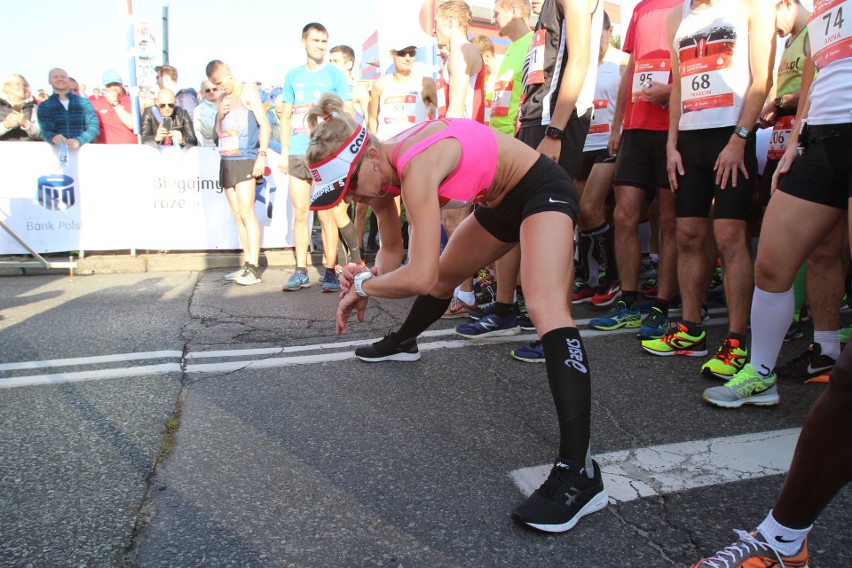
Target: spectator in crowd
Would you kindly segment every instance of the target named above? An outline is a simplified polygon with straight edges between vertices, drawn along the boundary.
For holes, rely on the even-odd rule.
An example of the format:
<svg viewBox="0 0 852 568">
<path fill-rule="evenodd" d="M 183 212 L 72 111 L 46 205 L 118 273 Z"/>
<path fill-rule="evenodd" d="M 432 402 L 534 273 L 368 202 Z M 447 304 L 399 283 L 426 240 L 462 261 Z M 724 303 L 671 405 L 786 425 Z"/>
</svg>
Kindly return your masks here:
<svg viewBox="0 0 852 568">
<path fill-rule="evenodd" d="M 89 99 L 98 117 L 100 132 L 97 142 L 105 144 L 134 144 L 138 143 L 137 135 L 133 132 L 134 124 L 134 119 L 132 114 L 130 97 L 126 95 L 120 75 L 114 71 L 110 70 L 103 75 L 104 91 L 104 97 L 93 97 Z"/>
<path fill-rule="evenodd" d="M 176 106 L 174 93 L 170 90 L 164 88 L 158 93 L 155 106 L 151 106 L 145 109 L 142 119 L 142 143 L 155 147 L 174 145 L 184 147 L 195 146 L 197 142 L 192 124 L 192 120 L 186 110 Z"/>
<path fill-rule="evenodd" d="M 79 85 L 79 92 L 80 96 L 83 96 L 88 98 L 86 94 L 86 84 L 82 83 L 80 84 Z"/>
<path fill-rule="evenodd" d="M 198 142 L 198 146 L 208 147 L 212 147 L 216 146 L 215 137 L 215 128 L 216 116 L 218 108 L 218 97 L 219 89 L 208 80 L 204 80 L 200 86 L 201 100 L 199 104 L 193 111 L 193 126 Z"/>
<path fill-rule="evenodd" d="M 70 88 L 70 92 L 78 96 L 82 96 L 80 92 L 79 85 L 75 78 L 69 77 Z"/>
<path fill-rule="evenodd" d="M 309 140 L 308 130 L 304 120 L 310 108 L 324 92 L 332 92 L 344 98 L 346 111 L 352 113 L 351 90 L 346 75 L 338 68 L 325 62 L 328 42 L 328 32 L 322 24 L 312 22 L 303 27 L 302 34 L 302 44 L 305 50 L 306 63 L 287 72 L 285 78 L 279 117 L 282 160 L 278 161 L 281 172 L 289 175 L 289 194 L 294 210 L 293 230 L 297 268 L 281 289 L 285 291 L 296 291 L 311 285 L 307 273 L 307 257 L 310 234 L 308 219 L 309 202 L 313 178 L 304 160 Z M 325 274 L 322 279 L 322 292 L 335 293 L 340 290 L 339 282 L 335 269 L 339 241 L 337 224 L 334 211 L 319 211 L 317 215 L 322 227 L 322 239 L 326 262 Z"/>
<path fill-rule="evenodd" d="M 60 68 L 54 68 L 49 73 L 49 82 L 54 91 L 52 95 L 39 105 L 37 113 L 42 139 L 54 145 L 67 143 L 69 149 L 77 149 L 83 144 L 92 142 L 98 137 L 100 130 L 96 114 L 90 102 L 86 99 L 70 92 L 71 88 L 70 80 L 66 72 Z"/>
<path fill-rule="evenodd" d="M 195 108 L 198 104 L 198 95 L 194 88 L 179 89 L 178 84 L 178 69 L 169 65 L 155 66 L 156 77 L 157 83 L 160 89 L 167 89 L 174 93 L 176 106 L 186 110 L 190 117 L 192 116 Z"/>
<path fill-rule="evenodd" d="M 222 91 L 223 95 L 219 100 L 215 127 L 219 152 L 221 156 L 219 181 L 234 215 L 245 259 L 244 267 L 227 275 L 225 279 L 247 286 L 261 283 L 258 266 L 261 237 L 259 224 L 254 210 L 257 180 L 262 180 L 265 168 L 270 128 L 256 87 L 249 83 L 243 83 L 235 79 L 227 65 L 217 59 L 207 64 L 206 74 L 210 82 Z"/>
<path fill-rule="evenodd" d="M 92 97 L 91 95 L 90 100 L 93 98 L 98 98 L 102 96 L 102 94 L 101 89 L 97 88 L 95 88 L 94 87 Z"/>
<path fill-rule="evenodd" d="M 39 104 L 44 101 L 47 100 L 48 96 L 44 90 L 45 89 L 38 89 L 36 99 L 36 104 Z"/>
<path fill-rule="evenodd" d="M 29 85 L 25 78 L 19 74 L 11 73 L 4 78 L 0 95 L 0 141 L 19 141 L 40 140 L 40 132 L 36 114 L 36 104 L 31 94 Z"/>
</svg>

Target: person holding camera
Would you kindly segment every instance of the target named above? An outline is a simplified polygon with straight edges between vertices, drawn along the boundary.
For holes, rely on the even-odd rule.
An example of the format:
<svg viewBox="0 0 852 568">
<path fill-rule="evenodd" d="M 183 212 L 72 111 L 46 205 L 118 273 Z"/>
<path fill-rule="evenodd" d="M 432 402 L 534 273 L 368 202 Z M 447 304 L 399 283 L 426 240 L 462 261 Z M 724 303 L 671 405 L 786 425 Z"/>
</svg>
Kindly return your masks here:
<svg viewBox="0 0 852 568">
<path fill-rule="evenodd" d="M 192 118 L 183 108 L 176 107 L 174 92 L 168 89 L 161 89 L 158 94 L 155 105 L 145 108 L 142 119 L 142 143 L 157 148 L 164 146 L 172 146 L 189 147 L 198 145 L 193 127 Z"/>
</svg>

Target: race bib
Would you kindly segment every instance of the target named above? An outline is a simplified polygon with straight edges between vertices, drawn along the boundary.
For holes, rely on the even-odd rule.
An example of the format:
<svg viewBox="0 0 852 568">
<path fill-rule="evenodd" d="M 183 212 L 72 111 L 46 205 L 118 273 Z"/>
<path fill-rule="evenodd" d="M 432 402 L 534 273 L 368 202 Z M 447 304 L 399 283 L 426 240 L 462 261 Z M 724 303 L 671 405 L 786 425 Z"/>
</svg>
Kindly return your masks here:
<svg viewBox="0 0 852 568">
<path fill-rule="evenodd" d="M 610 131 L 611 111 L 609 108 L 609 101 L 605 99 L 593 101 L 594 109 L 592 118 L 588 133 L 590 134 L 601 133 L 605 133 Z"/>
<path fill-rule="evenodd" d="M 792 130 L 795 124 L 795 116 L 791 115 L 781 117 L 777 120 L 773 128 L 769 143 L 768 158 L 771 160 L 780 160 L 786 150 L 787 142 L 791 136 Z"/>
<path fill-rule="evenodd" d="M 225 130 L 218 133 L 218 150 L 221 156 L 234 156 L 240 154 L 239 139 L 239 130 Z"/>
<path fill-rule="evenodd" d="M 384 99 L 382 107 L 382 116 L 384 124 L 398 124 L 402 123 L 413 124 L 416 122 L 416 108 L 417 96 L 414 94 L 399 95 L 389 96 Z"/>
<path fill-rule="evenodd" d="M 632 102 L 636 102 L 644 99 L 642 92 L 643 86 L 650 82 L 667 85 L 670 81 L 671 71 L 671 63 L 670 59 L 644 59 L 635 62 L 632 84 Z"/>
<path fill-rule="evenodd" d="M 814 5 L 814 11 L 808 22 L 808 28 L 809 40 L 815 66 L 820 69 L 835 61 L 852 56 L 852 20 L 846 17 L 852 7 L 852 0 L 815 0 Z"/>
<path fill-rule="evenodd" d="M 305 120 L 307 114 L 311 106 L 310 104 L 294 106 L 291 122 L 292 135 L 309 134 L 309 132 Z"/>
<path fill-rule="evenodd" d="M 733 90 L 723 74 L 732 66 L 731 54 L 718 54 L 710 56 L 689 60 L 680 64 L 682 100 L 682 112 L 685 113 L 714 108 L 733 107 L 735 102 Z"/>
<path fill-rule="evenodd" d="M 526 80 L 526 85 L 544 84 L 544 78 L 545 42 L 546 32 L 546 28 L 541 28 L 534 33 L 533 39 L 530 47 L 528 73 Z"/>
<path fill-rule="evenodd" d="M 511 101 L 513 86 L 513 80 L 495 82 L 494 91 L 491 101 L 491 105 L 490 112 L 491 116 L 508 116 Z"/>
</svg>

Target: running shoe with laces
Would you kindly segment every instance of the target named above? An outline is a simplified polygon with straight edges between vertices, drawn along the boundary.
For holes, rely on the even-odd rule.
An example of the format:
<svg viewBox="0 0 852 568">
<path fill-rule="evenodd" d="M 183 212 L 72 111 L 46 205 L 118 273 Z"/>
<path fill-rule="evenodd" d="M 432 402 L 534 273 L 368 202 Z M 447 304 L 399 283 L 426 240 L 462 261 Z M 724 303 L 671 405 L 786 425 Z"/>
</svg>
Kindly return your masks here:
<svg viewBox="0 0 852 568">
<path fill-rule="evenodd" d="M 672 327 L 661 338 L 642 341 L 641 345 L 644 350 L 654 355 L 665 356 L 682 355 L 698 357 L 707 355 L 706 342 L 706 333 L 703 329 L 700 334 L 696 336 L 689 335 L 686 326 L 679 323 L 676 327 Z"/>
<path fill-rule="evenodd" d="M 400 343 L 395 339 L 395 335 L 392 332 L 387 334 L 384 338 L 368 346 L 360 347 L 355 350 L 355 356 L 360 360 L 366 362 L 399 361 L 418 361 L 421 357 L 416 342 L 416 338 L 409 339 Z"/>
<path fill-rule="evenodd" d="M 236 279 L 236 283 L 243 286 L 248 286 L 261 283 L 261 280 L 259 276 L 259 268 L 246 263 L 243 273 Z"/>
<path fill-rule="evenodd" d="M 524 525 L 544 532 L 559 533 L 572 529 L 582 517 L 602 509 L 608 504 L 608 496 L 603 484 L 599 465 L 593 461 L 594 477 L 590 479 L 582 469 L 578 471 L 557 459 L 548 478 L 530 497 L 513 511 L 512 516 L 515 521 Z"/>
<path fill-rule="evenodd" d="M 669 324 L 668 319 L 658 307 L 652 307 L 648 316 L 646 316 L 637 335 L 640 340 L 651 340 L 658 339 L 664 336 L 668 329 Z"/>
<path fill-rule="evenodd" d="M 747 364 L 724 385 L 706 389 L 703 394 L 703 399 L 712 404 L 725 408 L 738 408 L 746 404 L 751 404 L 759 406 L 769 406 L 778 404 L 780 400 L 777 390 L 775 372 L 768 377 L 761 376 L 751 364 Z"/>
<path fill-rule="evenodd" d="M 232 272 L 225 274 L 224 279 L 227 281 L 236 281 L 244 272 L 246 267 L 250 263 L 246 262 L 243 266 Z"/>
<path fill-rule="evenodd" d="M 750 533 L 740 530 L 733 531 L 739 536 L 738 540 L 717 553 L 712 557 L 703 559 L 692 565 L 693 568 L 808 568 L 808 556 L 807 537 L 805 540 L 800 551 L 791 556 L 784 556 L 778 551 L 757 531 Z"/>
<path fill-rule="evenodd" d="M 588 325 L 593 329 L 605 331 L 615 330 L 623 327 L 628 328 L 636 328 L 642 326 L 641 315 L 638 309 L 633 310 L 629 309 L 623 301 L 618 301 L 607 313 L 604 317 L 596 318 L 590 320 Z"/>
<path fill-rule="evenodd" d="M 725 380 L 729 380 L 738 372 L 742 369 L 746 362 L 748 353 L 747 349 L 742 346 L 739 340 L 730 338 L 726 338 L 714 356 L 701 367 L 701 371 L 704 376 L 711 377 L 716 377 Z"/>
<path fill-rule="evenodd" d="M 441 317 L 441 319 L 456 319 L 466 317 L 468 316 L 469 312 L 476 308 L 476 305 L 472 304 L 467 304 L 456 297 L 453 297 L 448 308 Z"/>
<path fill-rule="evenodd" d="M 621 295 L 621 288 L 619 282 L 614 282 L 609 284 L 603 283 L 598 286 L 595 294 L 590 301 L 592 305 L 600 307 L 605 307 L 610 305 L 618 299 Z"/>
<path fill-rule="evenodd" d="M 787 384 L 829 383 L 829 373 L 830 373 L 836 363 L 835 359 L 821 353 L 821 346 L 817 343 L 813 343 L 799 356 L 793 359 L 784 365 L 776 369 L 778 383 Z"/>
<path fill-rule="evenodd" d="M 481 319 L 487 315 L 493 313 L 496 305 L 496 301 L 487 304 L 478 306 L 472 310 L 468 313 L 468 317 L 473 320 L 477 321 Z"/>
<path fill-rule="evenodd" d="M 589 302 L 596 296 L 596 289 L 590 286 L 586 283 L 582 281 L 576 281 L 572 293 L 572 302 L 574 305 Z"/>
<path fill-rule="evenodd" d="M 545 359 L 542 342 L 538 340 L 525 346 L 512 350 L 509 354 L 515 359 L 523 362 L 534 363 L 544 363 Z"/>
<path fill-rule="evenodd" d="M 282 288 L 282 291 L 294 291 L 312 286 L 307 273 L 296 270 L 287 281 Z"/>
<path fill-rule="evenodd" d="M 340 291 L 340 285 L 338 275 L 335 273 L 327 273 L 324 281 L 321 288 L 321 292 L 326 293 L 334 293 Z"/>
<path fill-rule="evenodd" d="M 455 332 L 459 336 L 467 338 L 511 336 L 519 334 L 521 329 L 517 321 L 517 316 L 513 314 L 503 317 L 492 313 L 486 315 L 479 320 L 472 323 L 462 324 L 456 327 Z"/>
</svg>

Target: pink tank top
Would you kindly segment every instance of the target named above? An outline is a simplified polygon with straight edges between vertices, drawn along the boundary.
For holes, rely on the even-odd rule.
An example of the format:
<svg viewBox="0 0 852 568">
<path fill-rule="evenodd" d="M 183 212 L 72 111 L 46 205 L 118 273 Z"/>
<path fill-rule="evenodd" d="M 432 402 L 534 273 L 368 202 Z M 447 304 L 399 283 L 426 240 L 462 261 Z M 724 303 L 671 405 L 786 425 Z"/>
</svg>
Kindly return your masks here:
<svg viewBox="0 0 852 568">
<path fill-rule="evenodd" d="M 483 201 L 487 190 L 493 181 L 497 164 L 498 149 L 494 133 L 490 128 L 470 119 L 452 118 L 421 123 L 400 134 L 402 140 L 398 143 L 392 155 L 391 161 L 400 175 L 409 160 L 438 141 L 448 138 L 456 139 L 461 146 L 461 156 L 458 164 L 451 174 L 439 185 L 438 192 L 439 201 L 442 208 L 461 207 Z M 443 122 L 446 127 L 409 147 L 402 155 L 397 156 L 402 145 L 406 140 L 434 122 Z M 399 195 L 400 188 L 386 186 L 385 190 L 394 195 Z"/>
</svg>

